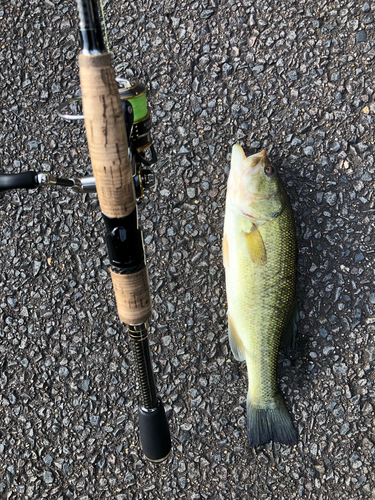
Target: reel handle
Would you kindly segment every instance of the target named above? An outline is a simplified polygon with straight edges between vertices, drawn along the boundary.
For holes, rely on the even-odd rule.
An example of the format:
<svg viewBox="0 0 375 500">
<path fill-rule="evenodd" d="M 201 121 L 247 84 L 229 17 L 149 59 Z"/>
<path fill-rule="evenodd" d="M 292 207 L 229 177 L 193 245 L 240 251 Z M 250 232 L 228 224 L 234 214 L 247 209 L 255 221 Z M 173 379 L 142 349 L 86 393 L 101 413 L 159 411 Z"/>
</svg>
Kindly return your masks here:
<svg viewBox="0 0 375 500">
<path fill-rule="evenodd" d="M 8 190 L 20 188 L 31 189 L 37 188 L 40 184 L 37 178 L 37 173 L 33 171 L 29 171 L 24 173 L 14 174 L 0 174 L 0 192 L 4 192 Z"/>
</svg>

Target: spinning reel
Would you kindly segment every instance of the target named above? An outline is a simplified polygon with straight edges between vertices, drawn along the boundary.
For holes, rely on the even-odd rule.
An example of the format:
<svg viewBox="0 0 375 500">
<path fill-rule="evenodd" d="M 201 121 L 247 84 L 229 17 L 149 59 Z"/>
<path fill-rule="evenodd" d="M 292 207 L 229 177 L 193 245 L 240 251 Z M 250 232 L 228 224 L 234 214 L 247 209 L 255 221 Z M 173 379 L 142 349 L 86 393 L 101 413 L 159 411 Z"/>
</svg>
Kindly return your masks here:
<svg viewBox="0 0 375 500">
<path fill-rule="evenodd" d="M 153 145 L 153 141 L 151 136 L 152 120 L 151 114 L 147 106 L 147 91 L 145 85 L 117 77 L 117 81 L 125 120 L 129 151 L 129 157 L 131 162 L 137 203 L 144 197 L 144 191 L 155 186 L 155 176 L 150 167 L 157 162 L 157 155 Z M 95 180 L 93 176 L 72 179 L 60 178 L 41 172 L 30 171 L 19 174 L 0 174 L 0 192 L 17 188 L 33 189 L 41 185 L 58 185 L 72 188 L 76 192 L 96 192 Z M 84 114 L 69 114 L 63 113 L 64 109 L 80 102 L 82 98 L 78 97 L 63 102 L 57 109 L 58 116 L 67 120 L 84 120 Z"/>
</svg>

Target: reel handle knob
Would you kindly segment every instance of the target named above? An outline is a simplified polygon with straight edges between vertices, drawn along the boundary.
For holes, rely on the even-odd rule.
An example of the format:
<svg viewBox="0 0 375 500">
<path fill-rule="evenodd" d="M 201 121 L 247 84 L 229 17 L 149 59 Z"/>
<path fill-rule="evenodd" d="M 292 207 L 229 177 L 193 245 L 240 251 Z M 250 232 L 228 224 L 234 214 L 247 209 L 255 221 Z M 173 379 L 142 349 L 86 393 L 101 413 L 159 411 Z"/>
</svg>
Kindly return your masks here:
<svg viewBox="0 0 375 500">
<path fill-rule="evenodd" d="M 13 189 L 18 189 L 22 188 L 29 189 L 34 189 L 40 185 L 37 178 L 37 173 L 33 171 L 23 172 L 25 173 L 13 174 L 0 174 L 0 192 L 2 192 Z"/>
</svg>

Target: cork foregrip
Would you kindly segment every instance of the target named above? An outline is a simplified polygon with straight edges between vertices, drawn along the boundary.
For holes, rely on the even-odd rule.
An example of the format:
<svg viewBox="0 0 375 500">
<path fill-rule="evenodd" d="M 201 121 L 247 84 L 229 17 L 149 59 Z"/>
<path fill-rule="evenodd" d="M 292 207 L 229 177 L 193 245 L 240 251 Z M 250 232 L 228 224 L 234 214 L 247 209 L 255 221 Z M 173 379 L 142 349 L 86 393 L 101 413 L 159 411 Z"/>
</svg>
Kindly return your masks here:
<svg viewBox="0 0 375 500">
<path fill-rule="evenodd" d="M 147 322 L 150 318 L 152 313 L 152 307 L 147 267 L 136 273 L 128 275 L 121 275 L 111 271 L 112 280 L 114 288 L 118 312 L 121 321 L 131 325 L 136 325 Z"/>
<path fill-rule="evenodd" d="M 135 195 L 131 169 L 128 156 L 128 146 L 124 118 L 117 85 L 109 54 L 93 55 L 80 54 L 79 59 L 83 111 L 85 118 L 86 131 L 90 154 L 100 206 L 104 214 L 112 218 L 119 218 L 130 214 L 135 208 Z"/>
</svg>

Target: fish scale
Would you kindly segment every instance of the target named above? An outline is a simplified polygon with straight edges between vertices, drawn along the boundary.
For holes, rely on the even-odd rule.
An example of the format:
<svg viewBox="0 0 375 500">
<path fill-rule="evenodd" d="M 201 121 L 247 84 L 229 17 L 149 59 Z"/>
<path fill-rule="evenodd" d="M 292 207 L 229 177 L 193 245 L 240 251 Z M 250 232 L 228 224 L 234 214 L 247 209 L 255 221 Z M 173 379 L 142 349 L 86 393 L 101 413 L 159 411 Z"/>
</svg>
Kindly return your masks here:
<svg viewBox="0 0 375 500">
<path fill-rule="evenodd" d="M 236 360 L 246 360 L 249 383 L 247 404 L 248 418 L 248 433 L 250 445 L 256 446 L 272 439 L 289 444 L 296 443 L 296 434 L 276 381 L 276 368 L 280 340 L 290 321 L 295 302 L 296 252 L 295 225 L 289 200 L 278 176 L 273 181 L 273 192 L 267 183 L 262 187 L 262 182 L 258 183 L 261 191 L 251 195 L 241 186 L 236 188 L 235 175 L 229 179 L 224 228 L 224 257 L 228 306 L 229 340 Z M 247 174 L 251 164 L 250 159 L 263 165 L 271 165 L 265 153 L 262 158 L 256 155 L 246 159 L 248 166 L 243 178 L 252 185 L 252 175 L 262 175 L 263 171 Z M 274 213 L 277 200 L 281 208 L 279 213 L 275 218 L 268 220 L 256 219 L 257 212 L 261 213 L 263 219 L 267 217 L 267 203 L 269 207 L 269 214 Z M 239 145 L 235 145 L 232 157 L 245 159 L 243 151 Z M 255 215 L 251 216 L 245 215 L 252 211 Z M 231 170 L 236 168 L 232 161 Z M 264 199 L 258 196 L 264 193 Z M 241 182 L 241 175 L 236 182 Z M 276 201 L 270 197 L 275 196 Z"/>
</svg>

